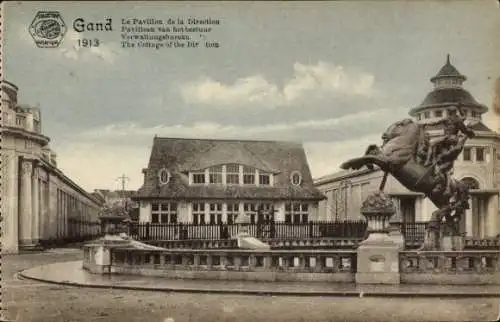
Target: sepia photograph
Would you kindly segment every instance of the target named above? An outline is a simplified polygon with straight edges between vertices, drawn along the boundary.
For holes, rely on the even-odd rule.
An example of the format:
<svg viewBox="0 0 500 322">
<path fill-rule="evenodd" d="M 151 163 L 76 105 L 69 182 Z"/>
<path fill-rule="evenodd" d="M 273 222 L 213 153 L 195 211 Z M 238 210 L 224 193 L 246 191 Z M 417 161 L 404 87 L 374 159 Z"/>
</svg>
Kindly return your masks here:
<svg viewBox="0 0 500 322">
<path fill-rule="evenodd" d="M 6 1 L 1 4 L 0 42 L 1 108 L 0 173 L 1 292 L 0 322 L 32 322 L 351 321 L 498 321 L 500 313 L 500 0 L 454 1 L 345 1 Z"/>
</svg>

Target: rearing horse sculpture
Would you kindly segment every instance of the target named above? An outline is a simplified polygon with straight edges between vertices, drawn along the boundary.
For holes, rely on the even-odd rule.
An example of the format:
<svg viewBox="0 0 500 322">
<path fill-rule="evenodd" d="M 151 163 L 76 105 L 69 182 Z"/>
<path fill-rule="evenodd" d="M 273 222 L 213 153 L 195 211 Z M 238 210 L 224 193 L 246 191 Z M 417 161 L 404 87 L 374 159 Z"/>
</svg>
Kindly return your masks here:
<svg viewBox="0 0 500 322">
<path fill-rule="evenodd" d="M 423 247 L 437 248 L 440 228 L 443 221 L 456 233 L 458 233 L 458 222 L 469 207 L 469 194 L 468 187 L 462 183 L 446 175 L 444 179 L 436 174 L 438 163 L 442 164 L 443 156 L 452 164 L 461 152 L 467 137 L 461 135 L 456 146 L 445 151 L 435 151 L 431 145 L 423 124 L 419 124 L 410 119 L 405 119 L 391 125 L 382 135 L 383 145 L 379 147 L 375 145 L 369 145 L 364 156 L 352 159 L 342 164 L 341 169 L 359 169 L 364 166 L 373 169 L 374 165 L 380 167 L 385 173 L 380 187 L 383 191 L 388 174 L 392 175 L 404 186 L 411 191 L 424 193 L 438 209 L 433 213 L 426 232 L 426 239 Z"/>
</svg>

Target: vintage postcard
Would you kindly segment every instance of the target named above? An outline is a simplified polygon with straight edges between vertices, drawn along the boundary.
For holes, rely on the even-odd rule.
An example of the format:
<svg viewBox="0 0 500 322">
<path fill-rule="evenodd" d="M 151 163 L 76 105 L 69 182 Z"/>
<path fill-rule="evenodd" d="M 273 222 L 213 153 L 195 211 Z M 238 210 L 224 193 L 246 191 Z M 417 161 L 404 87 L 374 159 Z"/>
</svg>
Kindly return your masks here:
<svg viewBox="0 0 500 322">
<path fill-rule="evenodd" d="M 10 1 L 1 3 L 1 179 L 2 321 L 147 321 L 164 322 L 205 321 L 496 321 L 500 312 L 500 6 L 497 0 L 469 1 L 116 1 L 81 2 L 57 1 Z"/>
</svg>

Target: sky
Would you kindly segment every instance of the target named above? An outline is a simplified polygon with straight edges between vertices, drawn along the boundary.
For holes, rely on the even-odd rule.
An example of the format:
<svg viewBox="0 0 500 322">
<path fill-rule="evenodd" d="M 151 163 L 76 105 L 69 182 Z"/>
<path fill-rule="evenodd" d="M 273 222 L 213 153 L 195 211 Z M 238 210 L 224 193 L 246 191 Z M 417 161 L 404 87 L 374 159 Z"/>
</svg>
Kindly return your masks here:
<svg viewBox="0 0 500 322">
<path fill-rule="evenodd" d="M 445 62 L 448 52 L 455 67 L 469 78 L 463 85 L 479 102 L 491 107 L 495 80 L 500 74 L 500 9 L 496 0 L 474 1 L 449 1 L 253 2 L 86 2 L 77 4 L 66 2 L 4 2 L 4 78 L 19 86 L 19 103 L 41 107 L 43 133 L 51 138 L 50 147 L 56 151 L 60 169 L 73 180 L 87 190 L 121 188 L 118 177 L 124 174 L 128 177 L 126 189 L 139 189 L 143 180 L 141 169 L 147 165 L 154 136 L 170 137 L 287 140 L 303 142 L 313 176 L 318 177 L 338 171 L 340 162 L 363 154 L 367 145 L 380 143 L 380 135 L 390 124 L 408 116 L 409 109 L 420 104 L 432 87 L 430 80 Z M 122 48 L 122 19 L 189 19 L 219 19 L 211 32 L 189 34 L 203 44 L 200 48 Z M 27 29 L 39 10 L 59 10 L 68 30 L 59 48 L 38 48 Z M 72 25 L 78 17 L 89 23 L 111 18 L 113 30 L 106 32 L 75 32 Z M 100 47 L 86 48 L 77 46 L 79 39 L 99 39 Z M 489 111 L 483 118 L 487 125 L 497 129 L 495 115 Z M 219 42 L 219 48 L 205 48 L 204 41 Z"/>
</svg>

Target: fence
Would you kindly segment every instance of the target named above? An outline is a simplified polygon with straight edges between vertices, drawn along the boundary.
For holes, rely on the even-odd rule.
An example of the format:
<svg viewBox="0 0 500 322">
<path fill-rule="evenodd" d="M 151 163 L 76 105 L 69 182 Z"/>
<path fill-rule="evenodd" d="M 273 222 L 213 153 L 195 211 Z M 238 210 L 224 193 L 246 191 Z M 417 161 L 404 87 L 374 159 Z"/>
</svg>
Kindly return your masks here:
<svg viewBox="0 0 500 322">
<path fill-rule="evenodd" d="M 404 237 L 406 246 L 411 248 L 416 247 L 420 247 L 424 241 L 426 228 L 427 226 L 427 222 L 415 222 L 403 223 L 397 222 L 399 223 L 395 223 L 400 229 L 401 233 Z"/>
<path fill-rule="evenodd" d="M 282 222 L 274 222 L 263 224 L 260 223 L 248 225 L 249 234 L 257 238 L 270 239 L 278 238 L 282 239 L 287 238 L 318 238 L 322 237 L 339 238 L 360 238 L 364 237 L 366 230 L 366 221 L 341 221 L 337 222 L 321 221 L 310 221 L 312 222 L 298 224 Z M 180 223 L 173 224 L 143 223 L 131 222 L 129 225 L 129 234 L 134 238 L 138 240 L 148 241 L 153 240 L 178 240 L 191 239 L 189 240 L 204 239 L 212 240 L 219 239 L 228 239 L 237 235 L 238 231 L 238 224 L 230 224 L 226 223 L 216 224 L 202 224 Z"/>
</svg>

